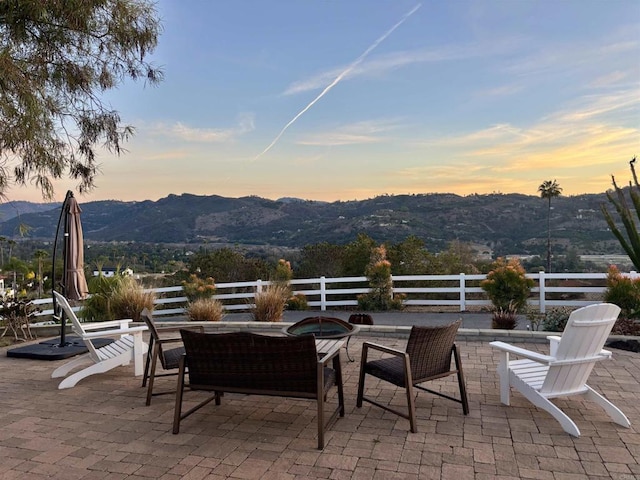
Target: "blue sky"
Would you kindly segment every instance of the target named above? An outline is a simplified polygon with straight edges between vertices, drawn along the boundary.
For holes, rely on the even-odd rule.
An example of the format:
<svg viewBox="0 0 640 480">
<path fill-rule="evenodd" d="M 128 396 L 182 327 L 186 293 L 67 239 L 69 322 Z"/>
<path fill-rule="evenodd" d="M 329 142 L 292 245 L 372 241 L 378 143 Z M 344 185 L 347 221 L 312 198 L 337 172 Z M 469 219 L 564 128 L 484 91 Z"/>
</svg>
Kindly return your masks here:
<svg viewBox="0 0 640 480">
<path fill-rule="evenodd" d="M 236 197 L 255 195 L 275 199 L 288 196 L 327 201 L 362 199 L 381 194 L 450 192 L 462 195 L 491 192 L 536 194 L 539 183 L 555 178 L 568 195 L 602 192 L 611 187 L 611 174 L 624 183 L 629 180 L 628 161 L 640 152 L 640 2 L 636 0 L 567 0 L 527 1 L 507 0 L 441 1 L 385 0 L 160 0 L 157 6 L 165 28 L 152 61 L 164 69 L 165 81 L 155 88 L 129 82 L 107 96 L 125 121 L 136 126 L 136 135 L 127 145 L 128 153 L 118 158 L 104 153 L 96 190 L 79 200 L 146 200 L 184 193 Z M 39 200 L 34 188 L 10 191 L 14 199 Z M 56 189 L 60 201 L 72 183 L 61 182 Z"/>
</svg>

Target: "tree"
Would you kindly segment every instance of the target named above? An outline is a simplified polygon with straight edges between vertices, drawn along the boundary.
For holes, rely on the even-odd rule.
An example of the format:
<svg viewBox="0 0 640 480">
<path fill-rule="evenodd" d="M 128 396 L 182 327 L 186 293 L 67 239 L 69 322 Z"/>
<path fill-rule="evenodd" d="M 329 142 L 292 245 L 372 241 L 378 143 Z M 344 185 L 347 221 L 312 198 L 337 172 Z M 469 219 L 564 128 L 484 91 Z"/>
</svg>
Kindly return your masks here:
<svg viewBox="0 0 640 480">
<path fill-rule="evenodd" d="M 551 271 L 551 231 L 550 227 L 551 209 L 551 199 L 561 195 L 562 189 L 554 178 L 554 181 L 548 180 L 543 182 L 538 188 L 541 198 L 548 199 L 547 231 L 548 235 L 547 242 L 547 255 L 546 270 L 549 274 Z"/>
<path fill-rule="evenodd" d="M 79 181 L 78 191 L 83 192 L 92 189 L 98 169 L 95 148 L 99 143 L 112 153 L 119 154 L 123 151 L 122 145 L 133 133 L 133 127 L 121 124 L 120 114 L 101 101 L 100 94 L 121 84 L 126 78 L 141 79 L 153 84 L 161 80 L 163 73 L 144 60 L 156 46 L 161 27 L 153 3 L 149 0 L 5 0 L 0 3 L 0 128 L 0 197 L 12 184 L 25 185 L 33 182 L 40 190 L 45 199 L 52 199 L 54 192 L 52 180 L 66 176 Z"/>
<path fill-rule="evenodd" d="M 299 278 L 307 278 L 324 276 L 327 277 L 339 277 L 342 272 L 342 262 L 344 251 L 344 247 L 326 242 L 321 243 L 306 245 L 302 248 L 298 265 L 296 269 L 296 273 Z"/>
<path fill-rule="evenodd" d="M 424 241 L 414 235 L 410 235 L 404 241 L 389 246 L 387 250 L 387 257 L 391 263 L 392 267 L 392 274 L 397 275 L 426 274 L 429 266 L 432 262 L 432 256 L 427 250 Z"/>
<path fill-rule="evenodd" d="M 369 263 L 372 251 L 376 246 L 375 241 L 365 233 L 359 233 L 355 240 L 344 246 L 344 254 L 342 260 L 342 274 L 345 276 L 360 276 L 365 275 L 366 268 Z"/>
<path fill-rule="evenodd" d="M 607 209 L 605 205 L 600 206 L 609 227 L 618 240 L 637 270 L 640 270 L 640 237 L 634 219 L 634 214 L 626 198 L 623 190 L 617 184 L 613 175 L 612 180 L 615 191 L 615 195 L 609 191 L 606 194 L 609 202 L 613 204 L 626 232 L 626 237 L 618 227 L 612 216 Z M 635 169 L 636 156 L 630 162 L 630 166 L 634 183 L 629 182 L 629 195 L 636 215 L 640 220 L 640 187 Z"/>
<path fill-rule="evenodd" d="M 50 254 L 45 250 L 39 249 L 34 252 L 34 257 L 37 261 L 37 266 L 38 274 L 37 272 L 38 292 L 38 298 L 41 298 L 43 291 L 43 260 Z"/>
</svg>

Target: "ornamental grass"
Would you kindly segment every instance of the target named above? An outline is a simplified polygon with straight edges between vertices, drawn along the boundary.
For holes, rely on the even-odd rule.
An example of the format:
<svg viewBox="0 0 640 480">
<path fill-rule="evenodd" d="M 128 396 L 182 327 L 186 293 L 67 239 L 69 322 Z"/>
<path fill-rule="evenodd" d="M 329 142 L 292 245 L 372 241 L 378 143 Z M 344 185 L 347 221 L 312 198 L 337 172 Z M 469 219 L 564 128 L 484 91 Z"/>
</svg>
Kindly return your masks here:
<svg viewBox="0 0 640 480">
<path fill-rule="evenodd" d="M 220 321 L 224 314 L 224 308 L 222 304 L 219 300 L 211 298 L 199 298 L 188 304 L 187 311 L 188 318 L 192 321 Z"/>
<path fill-rule="evenodd" d="M 281 283 L 275 283 L 269 285 L 265 288 L 255 294 L 253 306 L 251 308 L 252 317 L 254 321 L 267 322 L 276 322 L 281 321 L 286 304 L 290 297 L 290 289 L 288 285 Z"/>
</svg>

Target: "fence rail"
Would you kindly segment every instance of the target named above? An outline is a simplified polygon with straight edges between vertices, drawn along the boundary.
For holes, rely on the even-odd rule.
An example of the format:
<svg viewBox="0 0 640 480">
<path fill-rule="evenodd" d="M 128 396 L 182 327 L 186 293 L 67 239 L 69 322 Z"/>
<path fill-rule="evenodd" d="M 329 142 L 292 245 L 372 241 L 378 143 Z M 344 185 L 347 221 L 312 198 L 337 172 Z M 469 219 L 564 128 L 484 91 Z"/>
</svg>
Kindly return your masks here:
<svg viewBox="0 0 640 480">
<path fill-rule="evenodd" d="M 440 306 L 457 307 L 462 313 L 472 307 L 482 307 L 492 305 L 479 283 L 487 276 L 459 274 L 455 275 L 410 275 L 392 276 L 394 294 L 405 294 L 404 306 Z M 560 307 L 578 307 L 601 302 L 605 293 L 607 273 L 540 273 L 526 275 L 535 281 L 528 303 L 543 313 L 549 308 Z M 369 291 L 367 276 L 356 277 L 293 279 L 291 285 L 294 294 L 305 294 L 310 308 L 324 311 L 331 308 L 358 306 L 357 296 Z M 270 282 L 258 280 L 249 282 L 217 283 L 215 297 L 222 302 L 227 312 L 247 311 L 252 307 L 255 294 L 263 289 Z M 151 289 L 156 294 L 154 316 L 184 316 L 188 300 L 180 286 Z M 36 314 L 41 317 L 52 315 L 51 298 L 33 301 L 42 311 Z M 622 275 L 637 279 L 639 274 L 633 271 Z"/>
</svg>

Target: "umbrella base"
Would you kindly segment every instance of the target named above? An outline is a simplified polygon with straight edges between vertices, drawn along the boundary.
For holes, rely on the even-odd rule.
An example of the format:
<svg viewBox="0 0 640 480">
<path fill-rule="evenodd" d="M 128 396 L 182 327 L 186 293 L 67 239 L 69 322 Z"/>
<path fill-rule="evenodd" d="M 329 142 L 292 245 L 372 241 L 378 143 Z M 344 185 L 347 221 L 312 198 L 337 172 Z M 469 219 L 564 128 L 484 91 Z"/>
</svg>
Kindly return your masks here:
<svg viewBox="0 0 640 480">
<path fill-rule="evenodd" d="M 76 336 L 68 336 L 64 345 L 60 345 L 60 338 L 55 338 L 35 344 L 27 345 L 7 351 L 7 357 L 35 359 L 52 361 L 65 359 L 88 352 L 88 350 L 81 339 Z M 113 339 L 107 338 L 92 339 L 92 343 L 98 348 L 113 342 Z"/>
</svg>

